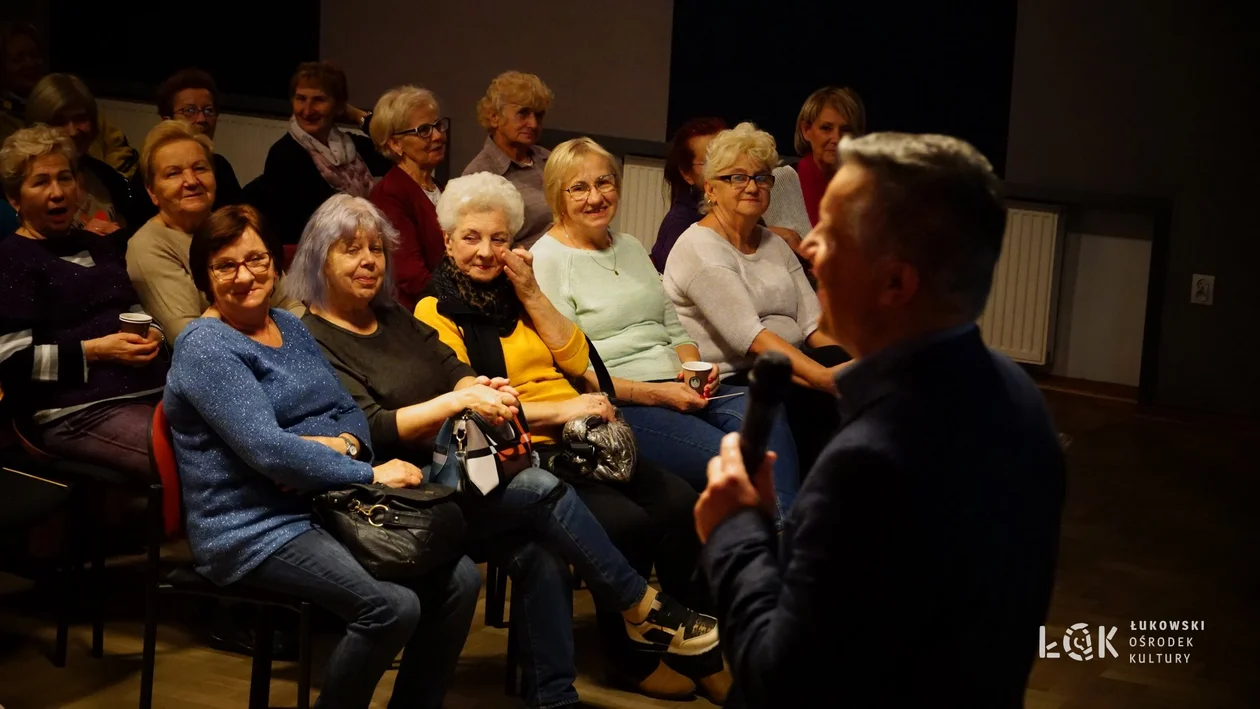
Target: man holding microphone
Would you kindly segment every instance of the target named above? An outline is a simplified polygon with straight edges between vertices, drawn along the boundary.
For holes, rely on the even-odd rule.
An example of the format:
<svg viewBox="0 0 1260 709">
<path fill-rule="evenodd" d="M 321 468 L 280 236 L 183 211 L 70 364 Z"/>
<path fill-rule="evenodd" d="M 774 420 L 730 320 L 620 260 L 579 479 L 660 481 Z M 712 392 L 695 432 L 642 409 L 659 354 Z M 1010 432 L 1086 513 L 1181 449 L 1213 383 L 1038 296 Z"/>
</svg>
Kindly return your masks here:
<svg viewBox="0 0 1260 709">
<path fill-rule="evenodd" d="M 772 453 L 749 480 L 736 434 L 729 434 L 708 469 L 709 483 L 694 509 L 698 532 L 706 543 L 701 562 L 717 602 L 724 646 L 736 681 L 729 706 L 766 707 L 810 706 L 1020 707 L 1052 589 L 1064 484 L 1063 456 L 1040 392 L 1019 366 L 986 348 L 974 323 L 985 307 L 1006 224 L 999 183 L 986 159 L 966 142 L 942 136 L 878 133 L 840 143 L 841 167 L 826 189 L 818 223 L 801 246 L 818 279 L 824 330 L 856 360 L 836 377 L 841 425 L 799 492 L 779 537 L 773 526 Z"/>
</svg>

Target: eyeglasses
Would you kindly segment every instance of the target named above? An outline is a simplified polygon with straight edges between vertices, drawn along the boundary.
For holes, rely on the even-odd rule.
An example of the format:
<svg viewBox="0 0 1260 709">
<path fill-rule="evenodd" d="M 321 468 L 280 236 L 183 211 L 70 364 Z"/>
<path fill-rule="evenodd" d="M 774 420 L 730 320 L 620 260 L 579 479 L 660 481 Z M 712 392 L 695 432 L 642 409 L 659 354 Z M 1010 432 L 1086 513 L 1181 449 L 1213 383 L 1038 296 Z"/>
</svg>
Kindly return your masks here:
<svg viewBox="0 0 1260 709">
<path fill-rule="evenodd" d="M 175 111 L 186 118 L 191 119 L 200 114 L 204 116 L 208 119 L 214 118 L 217 114 L 217 109 L 209 106 L 201 108 L 190 106 L 186 106 Z"/>
<path fill-rule="evenodd" d="M 392 133 L 394 137 L 412 134 L 425 139 L 429 138 L 435 129 L 443 135 L 448 134 L 451 122 L 450 117 L 444 117 L 433 123 L 423 124 L 412 129 Z"/>
<path fill-rule="evenodd" d="M 609 194 L 617 189 L 617 183 L 615 174 L 608 174 L 596 178 L 594 182 L 594 189 L 602 194 Z M 580 202 L 589 199 L 591 192 L 592 186 L 584 182 L 578 182 L 564 190 L 573 199 Z"/>
<path fill-rule="evenodd" d="M 243 266 L 254 275 L 262 275 L 268 272 L 273 258 L 270 253 L 264 252 L 249 256 L 243 262 L 227 261 L 211 265 L 211 271 L 219 282 L 225 282 L 234 280 L 239 272 L 240 267 Z"/>
<path fill-rule="evenodd" d="M 715 179 L 723 181 L 735 188 L 741 190 L 745 189 L 750 180 L 754 181 L 759 189 L 770 189 L 774 186 L 776 179 L 773 174 L 760 174 L 756 175 L 738 174 L 716 176 Z"/>
</svg>

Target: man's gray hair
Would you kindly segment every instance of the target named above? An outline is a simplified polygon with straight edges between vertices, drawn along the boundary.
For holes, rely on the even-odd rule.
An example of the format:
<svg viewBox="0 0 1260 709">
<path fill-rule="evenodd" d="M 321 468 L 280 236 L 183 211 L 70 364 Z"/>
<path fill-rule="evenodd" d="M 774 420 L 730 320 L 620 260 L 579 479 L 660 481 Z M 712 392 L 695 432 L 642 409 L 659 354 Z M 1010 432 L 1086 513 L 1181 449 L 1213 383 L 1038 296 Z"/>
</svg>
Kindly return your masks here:
<svg viewBox="0 0 1260 709">
<path fill-rule="evenodd" d="M 367 199 L 339 193 L 331 197 L 318 208 L 307 223 L 300 240 L 293 262 L 286 276 L 285 286 L 291 296 L 305 303 L 326 307 L 328 285 L 325 278 L 324 269 L 330 249 L 339 241 L 350 241 L 362 230 L 380 235 L 385 247 L 385 275 L 379 291 L 372 301 L 374 305 L 383 306 L 393 302 L 394 281 L 393 272 L 393 254 L 399 243 L 398 232 L 381 211 Z"/>
<path fill-rule="evenodd" d="M 876 253 L 892 253 L 917 267 L 923 289 L 951 311 L 975 320 L 983 311 L 991 288 L 993 271 L 1001 251 L 1006 222 L 1001 184 L 987 159 L 967 142 L 947 136 L 882 132 L 858 138 L 844 137 L 839 146 L 840 164 L 855 163 L 870 171 L 874 184 L 873 197 L 862 212 L 875 220 L 862 220 L 873 233 L 856 230 L 863 245 Z"/>
<path fill-rule="evenodd" d="M 450 180 L 438 201 L 436 208 L 439 223 L 445 234 L 453 234 L 462 218 L 467 214 L 500 211 L 507 220 L 509 232 L 513 235 L 520 231 L 524 222 L 524 202 L 517 188 L 503 176 L 487 172 L 479 172 Z"/>
</svg>

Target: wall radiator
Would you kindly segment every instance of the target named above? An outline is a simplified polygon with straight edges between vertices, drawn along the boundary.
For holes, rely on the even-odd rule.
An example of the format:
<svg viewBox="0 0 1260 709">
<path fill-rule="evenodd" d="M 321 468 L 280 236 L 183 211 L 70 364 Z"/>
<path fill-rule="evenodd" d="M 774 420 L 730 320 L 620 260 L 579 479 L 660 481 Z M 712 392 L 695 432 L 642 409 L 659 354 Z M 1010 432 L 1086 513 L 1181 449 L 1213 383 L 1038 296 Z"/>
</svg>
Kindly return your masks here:
<svg viewBox="0 0 1260 709">
<path fill-rule="evenodd" d="M 1001 255 L 995 267 L 991 294 L 979 322 L 984 342 L 1018 362 L 1043 365 L 1048 363 L 1053 350 L 1054 322 L 1059 280 L 1059 258 L 1063 236 L 1063 222 L 1060 211 L 1052 207 L 1008 206 L 1006 231 Z"/>
<path fill-rule="evenodd" d="M 1009 207 L 1003 250 L 995 269 L 992 290 L 979 324 L 985 342 L 1018 362 L 1046 365 L 1053 350 L 1054 316 L 1059 277 L 1059 257 L 1063 240 L 1063 220 L 1057 208 L 1043 206 L 1021 205 Z M 650 251 L 668 206 L 664 193 L 664 160 L 623 155 L 623 185 L 618 211 L 611 228 L 635 236 Z M 287 129 L 287 121 L 222 113 L 215 149 L 230 160 L 242 186 L 261 174 L 269 148 Z M 146 134 L 159 120 L 152 104 L 103 99 L 97 102 L 102 112 L 125 133 L 139 151 Z"/>
<path fill-rule="evenodd" d="M 658 228 L 668 209 L 663 190 L 664 178 L 664 160 L 624 155 L 623 160 L 623 183 L 616 215 L 611 226 L 615 231 L 627 233 L 637 238 L 650 251 L 656 239 Z"/>
<path fill-rule="evenodd" d="M 225 113 L 219 116 L 219 123 L 216 133 L 215 150 L 229 160 L 242 186 L 246 184 L 262 173 L 267 154 L 272 144 L 288 131 L 288 121 Z M 132 146 L 140 150 L 147 134 L 160 120 L 154 104 L 98 98 L 98 108 L 116 126 L 123 130 Z"/>
</svg>

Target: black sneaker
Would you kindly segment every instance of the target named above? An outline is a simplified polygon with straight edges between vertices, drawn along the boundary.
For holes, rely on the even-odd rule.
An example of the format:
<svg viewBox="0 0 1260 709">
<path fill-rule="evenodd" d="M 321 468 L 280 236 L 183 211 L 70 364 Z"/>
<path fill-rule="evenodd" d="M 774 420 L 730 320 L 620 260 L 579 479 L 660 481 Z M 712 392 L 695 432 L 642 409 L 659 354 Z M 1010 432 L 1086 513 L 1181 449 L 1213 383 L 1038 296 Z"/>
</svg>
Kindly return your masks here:
<svg viewBox="0 0 1260 709">
<path fill-rule="evenodd" d="M 715 617 L 702 614 L 685 607 L 663 593 L 659 593 L 644 622 L 636 624 L 626 620 L 625 627 L 630 640 L 641 649 L 647 646 L 657 651 L 676 655 L 693 656 L 708 652 L 718 646 L 718 623 Z"/>
</svg>

